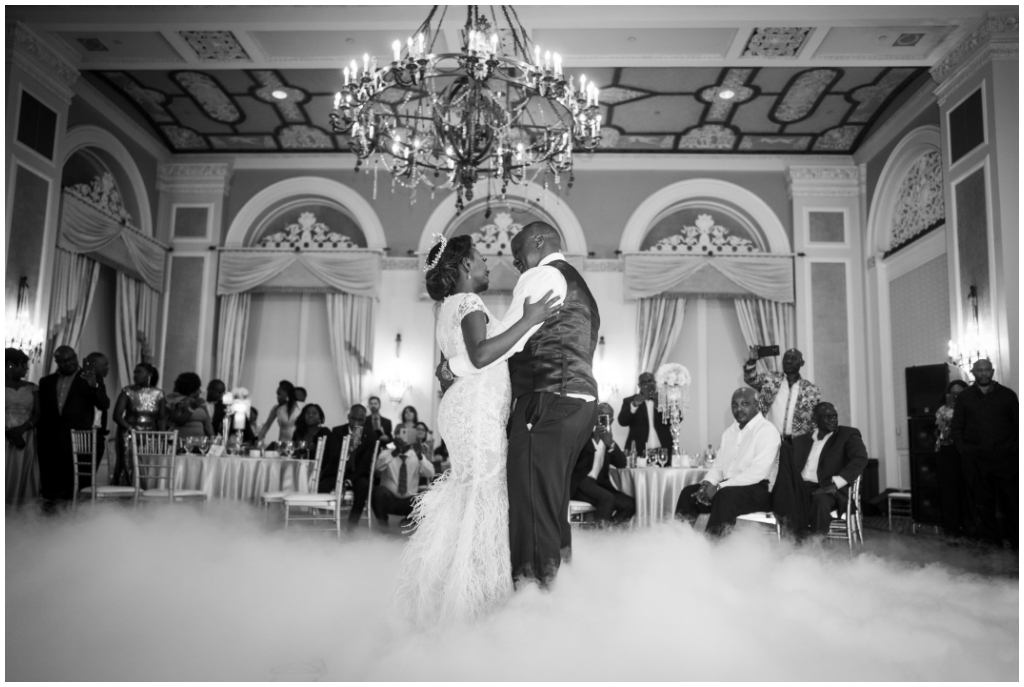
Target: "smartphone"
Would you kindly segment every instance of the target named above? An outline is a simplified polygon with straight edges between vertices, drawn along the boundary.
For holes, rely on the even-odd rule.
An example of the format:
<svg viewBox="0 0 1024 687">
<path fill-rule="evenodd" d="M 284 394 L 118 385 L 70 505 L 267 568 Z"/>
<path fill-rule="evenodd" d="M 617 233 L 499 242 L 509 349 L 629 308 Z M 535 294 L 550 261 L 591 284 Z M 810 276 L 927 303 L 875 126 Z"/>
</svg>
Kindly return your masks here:
<svg viewBox="0 0 1024 687">
<path fill-rule="evenodd" d="M 765 346 L 763 345 L 758 345 L 757 347 L 758 359 L 769 357 L 778 356 L 780 353 L 780 349 L 778 345 Z"/>
<path fill-rule="evenodd" d="M 606 414 L 600 414 L 598 417 L 598 427 L 605 429 L 610 429 L 611 423 L 611 416 Z"/>
</svg>

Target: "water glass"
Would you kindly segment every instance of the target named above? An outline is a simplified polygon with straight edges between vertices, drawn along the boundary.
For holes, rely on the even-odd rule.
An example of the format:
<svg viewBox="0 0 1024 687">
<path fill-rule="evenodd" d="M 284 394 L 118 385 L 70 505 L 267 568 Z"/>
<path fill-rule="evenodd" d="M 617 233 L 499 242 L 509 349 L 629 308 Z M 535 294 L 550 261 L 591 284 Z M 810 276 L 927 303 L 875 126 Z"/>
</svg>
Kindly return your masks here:
<svg viewBox="0 0 1024 687">
<path fill-rule="evenodd" d="M 659 448 L 659 467 L 667 467 L 670 463 L 670 450 L 667 448 Z"/>
</svg>

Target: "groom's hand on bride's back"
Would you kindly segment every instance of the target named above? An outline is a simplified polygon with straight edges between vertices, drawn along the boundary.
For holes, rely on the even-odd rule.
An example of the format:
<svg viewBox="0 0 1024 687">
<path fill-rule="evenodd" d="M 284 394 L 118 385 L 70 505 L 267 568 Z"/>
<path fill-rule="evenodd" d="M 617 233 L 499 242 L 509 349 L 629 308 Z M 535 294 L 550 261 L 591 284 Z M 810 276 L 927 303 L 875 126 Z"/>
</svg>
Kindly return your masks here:
<svg viewBox="0 0 1024 687">
<path fill-rule="evenodd" d="M 448 360 L 443 357 L 435 370 L 435 376 L 438 380 L 441 386 L 442 394 L 454 383 L 455 375 L 449 371 L 447 364 Z"/>
</svg>

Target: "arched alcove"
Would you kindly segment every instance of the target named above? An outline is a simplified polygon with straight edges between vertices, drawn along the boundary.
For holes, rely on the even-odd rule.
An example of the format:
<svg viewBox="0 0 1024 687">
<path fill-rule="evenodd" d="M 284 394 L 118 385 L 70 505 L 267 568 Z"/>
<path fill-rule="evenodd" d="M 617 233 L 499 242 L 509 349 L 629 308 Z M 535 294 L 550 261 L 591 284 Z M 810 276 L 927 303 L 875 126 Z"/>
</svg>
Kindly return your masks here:
<svg viewBox="0 0 1024 687">
<path fill-rule="evenodd" d="M 267 187 L 252 197 L 243 207 L 232 221 L 225 242 L 225 248 L 240 248 L 248 245 L 265 220 L 268 212 L 272 212 L 284 204 L 324 201 L 342 209 L 352 218 L 363 234 L 368 249 L 384 249 L 387 244 L 382 224 L 374 209 L 358 192 L 339 182 L 321 177 L 298 177 L 279 182 Z"/>
<path fill-rule="evenodd" d="M 674 183 L 655 192 L 639 205 L 627 222 L 620 243 L 620 250 L 624 253 L 640 251 L 649 231 L 667 215 L 690 203 L 698 202 L 713 207 L 717 207 L 761 237 L 760 243 L 763 250 L 773 253 L 791 253 L 790 240 L 778 217 L 764 201 L 755 194 L 735 184 L 713 179 L 695 179 Z"/>
</svg>

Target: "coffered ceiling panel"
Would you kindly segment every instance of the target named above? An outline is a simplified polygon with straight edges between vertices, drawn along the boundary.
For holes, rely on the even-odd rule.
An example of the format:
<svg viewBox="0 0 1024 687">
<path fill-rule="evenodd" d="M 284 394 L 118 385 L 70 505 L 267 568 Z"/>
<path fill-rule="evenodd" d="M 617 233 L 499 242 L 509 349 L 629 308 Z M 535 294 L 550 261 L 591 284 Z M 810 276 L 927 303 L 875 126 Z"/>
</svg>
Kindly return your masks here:
<svg viewBox="0 0 1024 687">
<path fill-rule="evenodd" d="M 578 29 L 571 31 L 542 29 L 533 32 L 533 41 L 544 49 L 558 52 L 563 55 L 590 55 L 595 54 L 625 56 L 672 56 L 696 58 L 725 57 L 738 30 L 730 28 L 686 29 L 647 28 L 643 30 L 629 29 Z"/>
<path fill-rule="evenodd" d="M 815 52 L 816 57 L 847 57 L 851 56 L 881 60 L 894 60 L 919 59 L 930 54 L 954 28 L 949 26 L 919 26 L 841 27 L 829 29 L 824 39 Z"/>
</svg>

